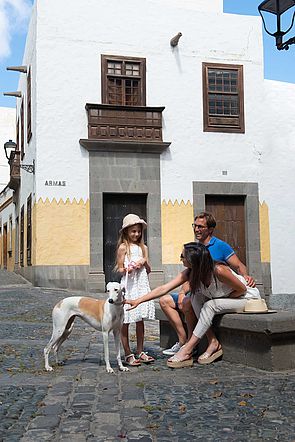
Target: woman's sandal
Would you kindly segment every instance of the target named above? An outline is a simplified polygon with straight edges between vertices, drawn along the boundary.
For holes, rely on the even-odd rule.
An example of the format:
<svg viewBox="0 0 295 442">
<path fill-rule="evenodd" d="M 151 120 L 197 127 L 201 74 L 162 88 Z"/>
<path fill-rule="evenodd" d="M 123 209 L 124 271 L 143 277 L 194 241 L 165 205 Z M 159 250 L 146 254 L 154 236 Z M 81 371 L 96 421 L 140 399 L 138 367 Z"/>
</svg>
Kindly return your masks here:
<svg viewBox="0 0 295 442">
<path fill-rule="evenodd" d="M 204 352 L 198 359 L 198 363 L 202 365 L 210 364 L 221 357 L 223 355 L 223 351 L 220 347 L 217 351 L 210 355 L 208 352 Z"/>
<path fill-rule="evenodd" d="M 128 355 L 125 358 L 125 364 L 129 366 L 140 366 L 141 364 L 140 360 L 136 359 L 134 354 L 133 353 Z"/>
<path fill-rule="evenodd" d="M 147 355 L 145 352 L 141 352 L 138 356 L 138 360 L 143 363 L 148 363 L 146 364 L 154 362 L 156 360 L 151 356 Z"/>
<path fill-rule="evenodd" d="M 181 360 L 175 355 L 173 356 L 167 360 L 167 366 L 171 368 L 177 368 L 192 367 L 193 365 L 193 359 L 191 356 L 187 359 Z"/>
</svg>

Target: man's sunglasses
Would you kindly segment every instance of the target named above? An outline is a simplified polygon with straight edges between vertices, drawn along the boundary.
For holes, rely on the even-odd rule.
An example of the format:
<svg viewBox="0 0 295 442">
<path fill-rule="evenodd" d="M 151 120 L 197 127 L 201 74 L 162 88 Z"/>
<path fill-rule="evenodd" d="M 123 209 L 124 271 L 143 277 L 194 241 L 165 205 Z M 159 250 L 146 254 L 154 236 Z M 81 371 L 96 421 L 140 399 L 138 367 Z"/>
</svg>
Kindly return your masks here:
<svg viewBox="0 0 295 442">
<path fill-rule="evenodd" d="M 204 230 L 202 229 L 206 229 L 209 227 L 201 225 L 199 225 L 194 223 L 193 222 L 192 227 L 194 230 L 197 229 Z"/>
</svg>

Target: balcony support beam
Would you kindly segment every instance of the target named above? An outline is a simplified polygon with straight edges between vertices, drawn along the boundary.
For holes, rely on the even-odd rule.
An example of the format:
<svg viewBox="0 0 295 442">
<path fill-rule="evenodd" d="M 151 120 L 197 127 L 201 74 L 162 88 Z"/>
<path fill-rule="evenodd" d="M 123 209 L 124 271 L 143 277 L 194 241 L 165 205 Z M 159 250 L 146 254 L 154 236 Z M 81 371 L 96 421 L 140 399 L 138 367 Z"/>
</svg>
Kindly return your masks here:
<svg viewBox="0 0 295 442">
<path fill-rule="evenodd" d="M 128 141 L 102 140 L 86 139 L 80 139 L 79 141 L 81 146 L 83 146 L 86 150 L 90 151 L 111 152 L 122 152 L 145 153 L 155 153 L 160 154 L 164 151 L 170 146 L 171 142 L 150 142 Z"/>
</svg>

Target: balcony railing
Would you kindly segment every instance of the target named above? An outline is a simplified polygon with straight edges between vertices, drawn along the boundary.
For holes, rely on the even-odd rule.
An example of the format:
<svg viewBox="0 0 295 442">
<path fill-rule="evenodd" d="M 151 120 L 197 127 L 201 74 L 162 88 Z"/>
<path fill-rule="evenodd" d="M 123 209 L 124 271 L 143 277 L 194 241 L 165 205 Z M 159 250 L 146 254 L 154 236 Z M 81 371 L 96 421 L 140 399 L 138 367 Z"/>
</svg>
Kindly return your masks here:
<svg viewBox="0 0 295 442">
<path fill-rule="evenodd" d="M 20 184 L 20 151 L 12 151 L 10 155 L 9 166 L 10 164 L 10 180 L 8 184 L 8 187 L 16 191 Z"/>
<path fill-rule="evenodd" d="M 151 107 L 129 106 L 119 106 L 103 104 L 91 104 L 87 103 L 86 108 L 88 115 L 88 140 L 95 140 L 122 141 L 152 143 L 162 142 L 162 113 L 165 107 Z"/>
</svg>

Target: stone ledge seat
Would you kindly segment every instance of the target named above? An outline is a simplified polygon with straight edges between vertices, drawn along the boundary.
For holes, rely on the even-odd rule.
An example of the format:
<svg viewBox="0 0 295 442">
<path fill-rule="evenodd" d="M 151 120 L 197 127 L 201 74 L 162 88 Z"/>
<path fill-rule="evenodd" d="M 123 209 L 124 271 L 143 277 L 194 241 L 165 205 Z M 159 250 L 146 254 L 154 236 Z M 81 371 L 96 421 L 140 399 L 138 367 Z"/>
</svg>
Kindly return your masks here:
<svg viewBox="0 0 295 442">
<path fill-rule="evenodd" d="M 228 313 L 223 315 L 219 315 L 214 318 L 213 328 L 222 345 L 223 351 L 223 360 L 228 362 L 235 363 L 270 371 L 278 371 L 295 369 L 295 310 L 287 310 L 266 314 L 244 314 Z M 160 322 L 160 343 L 161 347 L 166 348 L 170 347 L 178 340 L 175 332 L 158 304 L 156 304 L 156 317 Z M 207 342 L 200 342 L 200 352 L 204 351 Z"/>
</svg>

